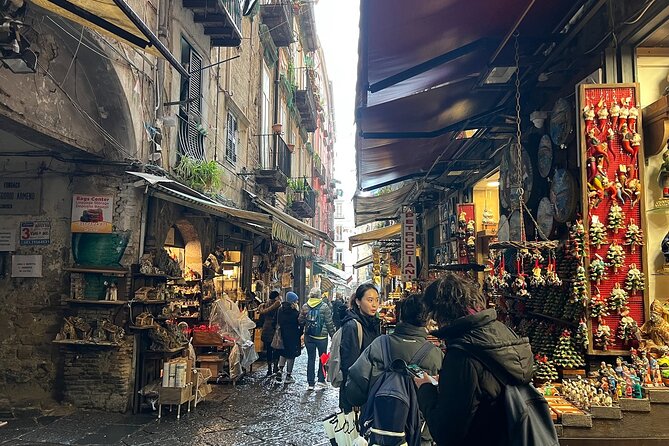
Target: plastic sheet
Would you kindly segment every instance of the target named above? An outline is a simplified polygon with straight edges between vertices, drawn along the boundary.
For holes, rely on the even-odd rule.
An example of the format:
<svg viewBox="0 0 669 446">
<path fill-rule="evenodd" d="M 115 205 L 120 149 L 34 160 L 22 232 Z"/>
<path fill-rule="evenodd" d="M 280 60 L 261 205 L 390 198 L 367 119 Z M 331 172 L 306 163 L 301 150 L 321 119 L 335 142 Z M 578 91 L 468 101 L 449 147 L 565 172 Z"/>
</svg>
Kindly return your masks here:
<svg viewBox="0 0 669 446">
<path fill-rule="evenodd" d="M 246 369 L 259 358 L 255 351 L 253 340 L 252 331 L 255 327 L 255 322 L 249 318 L 247 311 L 241 311 L 236 303 L 234 302 L 224 293 L 222 297 L 216 300 L 212 305 L 210 316 L 210 326 L 218 325 L 219 329 L 219 334 L 224 337 L 234 339 L 236 344 L 231 351 L 229 360 L 231 378 L 234 379 L 236 374 L 235 370 L 237 367 Z"/>
</svg>

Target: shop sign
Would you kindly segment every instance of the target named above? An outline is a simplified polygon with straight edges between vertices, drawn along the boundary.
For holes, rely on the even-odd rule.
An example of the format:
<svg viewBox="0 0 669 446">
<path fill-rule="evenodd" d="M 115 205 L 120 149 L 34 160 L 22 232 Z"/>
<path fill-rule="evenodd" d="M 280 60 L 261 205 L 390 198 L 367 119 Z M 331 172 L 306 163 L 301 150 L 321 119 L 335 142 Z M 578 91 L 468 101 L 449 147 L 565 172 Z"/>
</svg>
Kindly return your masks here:
<svg viewBox="0 0 669 446">
<path fill-rule="evenodd" d="M 402 213 L 401 252 L 401 275 L 403 281 L 410 281 L 416 279 L 417 275 L 416 242 L 416 222 L 415 213 L 412 208 L 408 208 Z"/>
<path fill-rule="evenodd" d="M 27 221 L 21 222 L 20 229 L 20 245 L 24 246 L 27 245 L 46 245 L 50 244 L 51 221 Z"/>
<path fill-rule="evenodd" d="M 40 178 L 10 178 L 0 181 L 0 214 L 4 215 L 15 214 L 21 214 L 30 215 L 39 214 L 41 209 L 41 199 L 42 183 Z"/>
<path fill-rule="evenodd" d="M 73 194 L 71 232 L 86 233 L 112 233 L 112 218 L 113 196 L 102 196 Z"/>
<path fill-rule="evenodd" d="M 0 230 L 0 252 L 10 252 L 16 250 L 16 230 Z"/>
<path fill-rule="evenodd" d="M 42 255 L 12 255 L 12 277 L 18 277 L 31 278 L 42 277 L 42 263 L 43 259 Z"/>
</svg>

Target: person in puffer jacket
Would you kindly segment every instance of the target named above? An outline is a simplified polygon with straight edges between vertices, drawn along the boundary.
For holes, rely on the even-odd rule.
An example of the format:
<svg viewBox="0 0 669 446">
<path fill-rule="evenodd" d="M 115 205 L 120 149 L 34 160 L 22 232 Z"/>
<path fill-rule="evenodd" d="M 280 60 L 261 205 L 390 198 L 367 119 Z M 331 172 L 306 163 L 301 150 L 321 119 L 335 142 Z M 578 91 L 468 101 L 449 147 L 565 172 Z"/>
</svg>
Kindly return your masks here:
<svg viewBox="0 0 669 446">
<path fill-rule="evenodd" d="M 277 312 L 281 304 L 280 293 L 275 290 L 270 292 L 268 301 L 262 304 L 259 308 L 259 313 L 264 316 L 264 321 L 262 329 L 261 338 L 265 348 L 267 364 L 267 375 L 268 377 L 278 372 L 278 367 L 279 355 L 271 345 L 274 335 L 277 323 Z"/>
<path fill-rule="evenodd" d="M 422 295 L 414 294 L 398 302 L 396 309 L 399 321 L 394 331 L 389 337 L 391 360 L 401 359 L 411 365 L 411 360 L 422 347 L 429 342 L 427 338 L 428 332 L 426 328 L 429 318 L 429 314 Z M 350 403 L 354 406 L 363 406 L 368 400 L 369 392 L 376 380 L 383 372 L 383 357 L 381 339 L 377 337 L 364 351 L 349 370 L 346 384 L 346 395 Z M 426 373 L 433 375 L 438 374 L 443 358 L 443 353 L 438 347 L 434 345 L 417 365 Z M 421 428 L 422 444 L 430 445 L 432 440 L 428 429 Z M 397 432 L 404 426 L 398 426 Z"/>
<path fill-rule="evenodd" d="M 437 445 L 470 445 L 503 446 L 508 444 L 506 420 L 502 398 L 503 385 L 481 361 L 459 348 L 452 348 L 447 351 L 439 374 L 438 387 L 429 383 L 428 378 L 416 379 L 419 406 Z M 451 345 L 457 344 L 464 346 L 487 364 L 496 364 L 498 369 L 506 372 L 509 384 L 525 384 L 531 381 L 533 366 L 533 356 L 528 339 L 520 337 L 498 320 L 495 309 L 486 309 L 486 303 L 477 284 L 453 273 L 448 273 L 429 285 L 425 291 L 425 301 L 439 327 L 434 334 Z"/>
<path fill-rule="evenodd" d="M 321 296 L 319 288 L 315 288 L 310 291 L 308 302 L 302 307 L 298 321 L 304 328 L 304 339 L 308 356 L 307 371 L 308 391 L 314 390 L 316 373 L 315 368 L 318 365 L 318 389 L 324 389 L 328 386 L 325 381 L 325 375 L 323 367 L 320 363 L 320 356 L 328 352 L 328 334 L 331 338 L 334 335 L 335 329 L 333 322 L 331 308 Z"/>
</svg>

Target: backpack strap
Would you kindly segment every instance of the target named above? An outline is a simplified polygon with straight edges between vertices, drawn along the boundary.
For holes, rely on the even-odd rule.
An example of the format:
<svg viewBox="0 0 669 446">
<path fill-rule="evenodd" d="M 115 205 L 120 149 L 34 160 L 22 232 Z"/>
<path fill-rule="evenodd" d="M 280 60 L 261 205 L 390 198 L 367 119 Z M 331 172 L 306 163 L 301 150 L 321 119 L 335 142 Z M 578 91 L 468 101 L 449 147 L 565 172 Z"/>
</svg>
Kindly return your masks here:
<svg viewBox="0 0 669 446">
<path fill-rule="evenodd" d="M 359 348 L 362 352 L 363 336 L 363 331 L 362 324 L 358 321 L 354 319 L 355 322 L 357 327 L 357 332 L 358 338 Z"/>
<path fill-rule="evenodd" d="M 409 364 L 414 364 L 419 365 L 425 358 L 428 354 L 432 348 L 432 344 L 428 341 L 426 341 L 415 353 L 410 360 Z"/>
<path fill-rule="evenodd" d="M 383 370 L 390 370 L 392 362 L 392 355 L 390 347 L 390 343 L 388 335 L 380 335 L 380 340 L 382 356 L 383 364 Z"/>
</svg>

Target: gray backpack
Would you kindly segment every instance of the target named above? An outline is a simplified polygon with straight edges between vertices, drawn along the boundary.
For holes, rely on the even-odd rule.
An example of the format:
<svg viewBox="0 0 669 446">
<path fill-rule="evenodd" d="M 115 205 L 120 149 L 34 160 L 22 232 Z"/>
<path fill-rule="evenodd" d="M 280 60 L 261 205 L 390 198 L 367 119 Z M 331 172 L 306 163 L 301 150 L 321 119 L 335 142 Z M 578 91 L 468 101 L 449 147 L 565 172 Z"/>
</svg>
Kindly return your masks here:
<svg viewBox="0 0 669 446">
<path fill-rule="evenodd" d="M 327 363 L 327 381 L 330 382 L 333 387 L 340 387 L 343 382 L 343 373 L 341 370 L 341 356 L 340 349 L 343 326 L 336 331 L 332 338 L 331 344 L 330 357 Z M 361 323 L 354 319 L 357 329 L 358 340 L 360 349 L 362 348 L 363 332 Z"/>
</svg>

